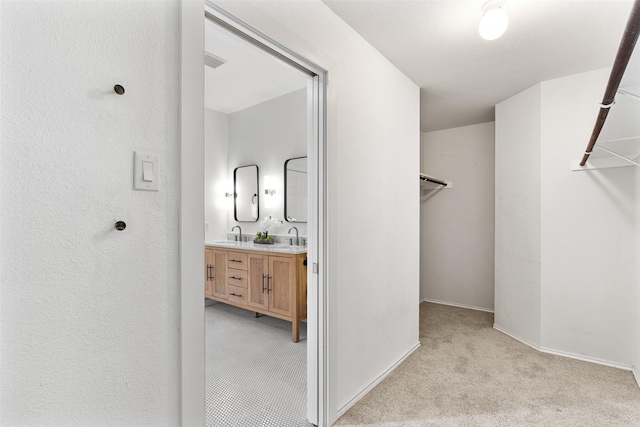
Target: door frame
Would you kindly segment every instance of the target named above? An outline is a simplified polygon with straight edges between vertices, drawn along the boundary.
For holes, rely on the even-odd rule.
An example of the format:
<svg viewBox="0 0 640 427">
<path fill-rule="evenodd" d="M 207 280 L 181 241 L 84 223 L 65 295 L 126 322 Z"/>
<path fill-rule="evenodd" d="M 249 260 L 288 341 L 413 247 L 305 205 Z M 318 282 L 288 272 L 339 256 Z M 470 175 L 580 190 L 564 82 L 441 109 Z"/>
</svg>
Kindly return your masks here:
<svg viewBox="0 0 640 427">
<path fill-rule="evenodd" d="M 181 90 L 180 94 L 181 169 L 180 218 L 179 223 L 181 300 L 180 329 L 181 341 L 180 410 L 181 426 L 205 425 L 205 366 L 203 280 L 202 269 L 204 262 L 204 11 L 209 18 L 248 41 L 312 77 L 308 90 L 308 106 L 310 115 L 308 148 L 310 217 L 308 228 L 308 266 L 307 399 L 307 417 L 314 425 L 327 426 L 331 424 L 329 385 L 329 298 L 327 282 L 328 274 L 327 170 L 327 116 L 326 109 L 328 72 L 316 64 L 289 50 L 264 34 L 244 23 L 209 1 L 201 0 L 181 0 Z"/>
</svg>

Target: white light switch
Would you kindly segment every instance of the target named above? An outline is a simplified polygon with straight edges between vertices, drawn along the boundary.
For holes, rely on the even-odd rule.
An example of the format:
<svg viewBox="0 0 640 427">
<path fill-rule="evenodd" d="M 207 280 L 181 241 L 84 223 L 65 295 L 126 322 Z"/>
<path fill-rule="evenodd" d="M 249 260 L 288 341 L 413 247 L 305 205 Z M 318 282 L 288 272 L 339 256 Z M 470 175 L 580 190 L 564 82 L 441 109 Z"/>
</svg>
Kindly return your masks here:
<svg viewBox="0 0 640 427">
<path fill-rule="evenodd" d="M 149 182 L 153 182 L 154 178 L 153 171 L 153 163 L 148 161 L 144 161 L 142 162 L 143 170 L 143 181 Z"/>
<path fill-rule="evenodd" d="M 158 155 L 149 153 L 135 152 L 134 153 L 134 190 L 151 191 L 159 191 L 159 180 L 160 180 Z"/>
</svg>

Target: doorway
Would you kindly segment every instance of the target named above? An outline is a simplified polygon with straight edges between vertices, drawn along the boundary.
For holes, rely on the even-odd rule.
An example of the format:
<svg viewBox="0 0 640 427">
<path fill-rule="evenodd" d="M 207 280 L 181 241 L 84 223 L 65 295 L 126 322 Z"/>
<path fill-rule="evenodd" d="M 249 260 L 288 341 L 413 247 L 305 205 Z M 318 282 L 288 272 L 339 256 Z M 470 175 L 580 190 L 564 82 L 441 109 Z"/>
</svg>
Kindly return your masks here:
<svg viewBox="0 0 640 427">
<path fill-rule="evenodd" d="M 325 124 L 325 90 L 326 72 L 283 48 L 254 30 L 247 27 L 215 6 L 207 5 L 207 19 L 211 19 L 244 40 L 249 40 L 280 60 L 307 74 L 310 80 L 306 91 L 308 99 L 307 111 L 308 117 L 307 123 L 308 133 L 307 147 L 309 182 L 309 221 L 307 226 L 308 286 L 308 363 L 309 369 L 307 375 L 308 404 L 307 417 L 313 424 L 324 425 L 326 417 L 325 412 L 326 369 L 325 354 L 328 348 L 325 344 L 326 300 L 324 281 L 326 266 L 323 261 L 325 257 L 325 216 L 323 196 L 325 192 L 325 150 L 324 146 Z M 198 404 L 193 402 L 193 398 L 197 398 L 197 379 L 193 374 L 201 360 L 189 353 L 188 341 L 197 343 L 197 329 L 192 329 L 194 316 L 190 315 L 189 310 L 193 310 L 197 315 L 196 298 L 195 294 L 183 286 L 183 350 L 183 423 L 191 419 L 197 419 Z M 184 269 L 186 258 L 187 247 L 195 248 L 193 236 L 185 236 L 184 229 L 181 233 L 183 266 L 183 284 L 187 275 Z M 183 57 L 186 50 L 192 52 L 194 57 L 198 54 L 186 40 L 183 27 Z M 190 10 L 190 5 L 183 5 L 183 20 L 185 12 L 195 16 L 195 10 Z M 183 156 L 183 176 L 188 165 Z M 197 31 L 193 31 L 193 41 L 197 42 L 198 36 Z M 188 209 L 183 196 L 182 211 Z M 192 364 L 186 366 L 186 359 L 196 363 L 196 368 Z M 183 128 L 183 145 L 186 133 Z M 197 344 L 190 348 L 197 350 Z M 185 108 L 183 104 L 183 116 L 185 116 Z M 181 220 L 183 227 L 187 221 Z M 192 160 L 196 157 L 190 152 Z M 195 330 L 196 336 L 190 335 Z M 183 74 L 185 64 L 183 59 Z M 189 119 L 183 118 L 183 123 Z M 190 206 L 197 206 L 196 202 Z"/>
<path fill-rule="evenodd" d="M 307 427 L 307 348 L 306 305 L 308 217 L 308 180 L 306 172 L 302 177 L 303 183 L 293 180 L 307 170 L 309 130 L 308 107 L 312 76 L 292 67 L 211 19 L 205 18 L 205 250 L 206 254 L 205 319 L 206 426 L 269 425 Z M 287 169 L 296 162 L 300 164 L 294 169 Z"/>
</svg>

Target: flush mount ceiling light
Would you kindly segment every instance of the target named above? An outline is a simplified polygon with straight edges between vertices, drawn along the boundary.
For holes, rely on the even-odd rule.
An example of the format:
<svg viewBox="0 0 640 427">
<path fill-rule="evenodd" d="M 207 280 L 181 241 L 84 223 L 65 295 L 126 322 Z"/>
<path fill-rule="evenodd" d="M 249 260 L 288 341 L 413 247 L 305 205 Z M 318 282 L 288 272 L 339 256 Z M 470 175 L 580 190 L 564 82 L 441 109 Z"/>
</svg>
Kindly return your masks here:
<svg viewBox="0 0 640 427">
<path fill-rule="evenodd" d="M 483 15 L 480 21 L 479 28 L 479 32 L 482 38 L 486 40 L 494 40 L 503 35 L 507 28 L 509 23 L 509 18 L 503 8 L 504 0 L 490 0 L 483 5 L 482 8 Z"/>
</svg>

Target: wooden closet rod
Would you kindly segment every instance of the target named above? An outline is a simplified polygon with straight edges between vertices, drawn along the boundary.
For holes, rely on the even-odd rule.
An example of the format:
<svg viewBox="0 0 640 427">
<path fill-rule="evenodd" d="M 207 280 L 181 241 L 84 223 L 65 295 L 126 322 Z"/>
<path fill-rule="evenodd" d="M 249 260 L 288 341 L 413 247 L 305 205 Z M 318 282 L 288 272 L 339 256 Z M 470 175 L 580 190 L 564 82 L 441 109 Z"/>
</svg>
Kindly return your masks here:
<svg viewBox="0 0 640 427">
<path fill-rule="evenodd" d="M 429 176 L 422 174 L 421 173 L 420 178 L 421 180 L 430 182 L 444 186 L 448 186 L 446 182 Z"/>
<path fill-rule="evenodd" d="M 613 66 L 605 92 L 599 113 L 587 147 L 580 163 L 580 167 L 585 165 L 596 143 L 598 137 L 606 120 L 609 111 L 615 100 L 615 96 L 639 36 L 640 32 L 640 0 L 635 0 Z"/>
</svg>

